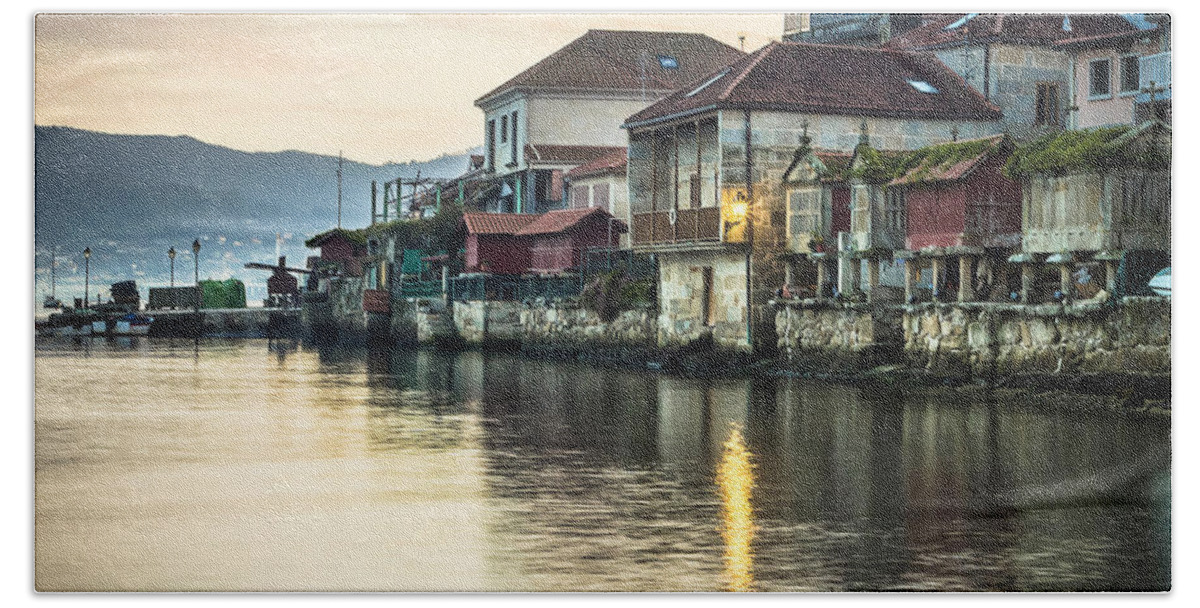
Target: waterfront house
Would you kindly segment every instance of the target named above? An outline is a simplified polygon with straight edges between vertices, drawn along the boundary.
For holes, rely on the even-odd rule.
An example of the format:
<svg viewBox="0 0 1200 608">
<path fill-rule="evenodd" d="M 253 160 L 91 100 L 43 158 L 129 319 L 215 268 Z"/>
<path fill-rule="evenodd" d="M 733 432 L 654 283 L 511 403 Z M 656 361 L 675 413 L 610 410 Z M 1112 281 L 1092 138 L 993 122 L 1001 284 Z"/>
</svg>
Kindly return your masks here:
<svg viewBox="0 0 1200 608">
<path fill-rule="evenodd" d="M 485 139 L 484 169 L 500 179 L 500 189 L 485 203 L 484 211 L 512 213 L 539 213 L 568 206 L 564 190 L 565 172 L 624 147 L 626 138 L 620 128 L 624 119 L 662 96 L 744 55 L 740 51 L 704 35 L 691 33 L 592 30 L 474 101 L 484 113 Z"/>
<path fill-rule="evenodd" d="M 1172 78 L 1171 63 L 1170 18 L 1166 15 L 1146 15 L 1140 29 L 1077 37 L 1060 41 L 1053 46 L 1070 53 L 1073 68 L 1072 95 L 1073 111 L 1069 127 L 1082 129 L 1123 124 L 1140 124 L 1146 120 L 1155 119 L 1170 123 Z"/>
<path fill-rule="evenodd" d="M 718 346 L 741 350 L 774 343 L 773 315 L 766 302 L 787 279 L 790 244 L 803 254 L 813 224 L 796 221 L 788 228 L 788 183 L 783 179 L 805 148 L 849 154 L 864 140 L 882 149 L 911 150 L 953 138 L 953 132 L 971 139 L 999 133 L 1000 112 L 944 65 L 929 55 L 857 47 L 775 42 L 712 73 L 629 118 L 628 178 L 633 249 L 659 255 L 659 342 L 667 345 L 710 339 Z"/>
<path fill-rule="evenodd" d="M 1137 30 L 1134 17 L 1113 14 L 985 13 L 949 14 L 889 39 L 883 48 L 930 52 L 1003 111 L 1002 130 L 1018 141 L 1063 127 L 1070 109 L 1073 63 L 1067 51 L 1055 45 L 1064 40 L 1133 32 Z"/>
<path fill-rule="evenodd" d="M 1007 164 L 1006 173 L 1022 182 L 1022 251 L 1009 259 L 1022 265 L 1021 300 L 1044 300 L 1053 288 L 1061 300 L 1091 295 L 1101 284 L 1111 296 L 1140 292 L 1154 273 L 1170 264 L 1171 226 L 1171 127 L 1159 121 L 1149 121 L 1137 126 L 1122 126 L 1062 132 L 1049 135 L 1019 147 Z M 1036 283 L 1041 273 L 1057 275 L 1058 281 Z M 1080 276 L 1088 277 L 1089 288 L 1080 289 Z"/>
<path fill-rule="evenodd" d="M 362 262 L 367 255 L 367 239 L 362 231 L 336 228 L 313 236 L 305 242 L 306 247 L 320 249 L 320 254 L 315 260 L 310 258 L 308 264 L 310 269 L 320 269 L 323 275 L 362 276 Z"/>
<path fill-rule="evenodd" d="M 577 209 L 596 207 L 606 210 L 612 216 L 628 223 L 629 213 L 627 179 L 627 153 L 625 147 L 575 168 L 567 173 L 567 179 L 570 195 L 570 208 Z M 630 246 L 627 234 L 621 234 L 619 248 L 626 249 Z"/>
</svg>

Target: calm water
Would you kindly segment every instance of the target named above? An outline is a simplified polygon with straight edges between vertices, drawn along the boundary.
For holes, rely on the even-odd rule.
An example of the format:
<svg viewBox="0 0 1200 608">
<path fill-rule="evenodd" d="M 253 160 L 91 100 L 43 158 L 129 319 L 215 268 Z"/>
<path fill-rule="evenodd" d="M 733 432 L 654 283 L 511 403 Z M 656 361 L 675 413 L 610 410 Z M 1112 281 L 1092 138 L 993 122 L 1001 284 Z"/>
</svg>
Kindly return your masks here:
<svg viewBox="0 0 1200 608">
<path fill-rule="evenodd" d="M 1040 590 L 1163 589 L 1170 586 L 1169 423 L 1167 419 L 999 406 L 986 394 L 973 401 L 949 393 L 906 397 L 805 380 L 690 379 L 478 353 L 322 351 L 267 341 L 94 341 L 37 341 L 35 361 L 36 583 L 41 590 Z"/>
</svg>

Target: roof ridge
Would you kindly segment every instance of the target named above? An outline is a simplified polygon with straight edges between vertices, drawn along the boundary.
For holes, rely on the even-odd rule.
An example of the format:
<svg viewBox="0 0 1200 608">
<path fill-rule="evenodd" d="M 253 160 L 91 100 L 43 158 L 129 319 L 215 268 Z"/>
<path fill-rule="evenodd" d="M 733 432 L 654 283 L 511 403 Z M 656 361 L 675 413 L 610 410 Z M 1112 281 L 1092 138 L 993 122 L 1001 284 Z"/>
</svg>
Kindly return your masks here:
<svg viewBox="0 0 1200 608">
<path fill-rule="evenodd" d="M 717 100 L 725 100 L 732 92 L 760 62 L 777 48 L 781 43 L 777 41 L 773 41 L 749 56 L 751 59 L 732 81 L 717 98 Z"/>
</svg>

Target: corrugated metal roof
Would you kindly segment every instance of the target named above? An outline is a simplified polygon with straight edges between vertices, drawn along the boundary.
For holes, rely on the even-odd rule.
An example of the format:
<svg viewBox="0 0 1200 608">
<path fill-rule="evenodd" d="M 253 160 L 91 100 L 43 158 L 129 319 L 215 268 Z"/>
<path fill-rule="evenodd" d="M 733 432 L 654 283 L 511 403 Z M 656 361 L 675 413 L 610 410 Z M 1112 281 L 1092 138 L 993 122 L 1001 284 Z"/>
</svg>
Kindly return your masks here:
<svg viewBox="0 0 1200 608">
<path fill-rule="evenodd" d="M 463 220 L 470 234 L 515 234 L 523 228 L 538 219 L 540 215 L 530 214 L 473 213 L 463 213 Z"/>
<path fill-rule="evenodd" d="M 619 148 L 571 170 L 567 173 L 568 177 L 576 179 L 611 172 L 624 173 L 627 166 L 627 148 Z"/>
</svg>

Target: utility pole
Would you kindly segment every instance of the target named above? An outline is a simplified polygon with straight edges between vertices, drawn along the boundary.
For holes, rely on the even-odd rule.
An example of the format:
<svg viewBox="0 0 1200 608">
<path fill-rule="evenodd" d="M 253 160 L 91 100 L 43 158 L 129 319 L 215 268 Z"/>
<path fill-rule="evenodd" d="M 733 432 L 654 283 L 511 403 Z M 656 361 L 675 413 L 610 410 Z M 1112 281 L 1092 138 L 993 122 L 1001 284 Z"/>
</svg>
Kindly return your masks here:
<svg viewBox="0 0 1200 608">
<path fill-rule="evenodd" d="M 338 166 L 337 171 L 337 227 L 341 229 L 342 203 L 342 172 L 343 160 L 342 151 L 339 150 Z"/>
</svg>

